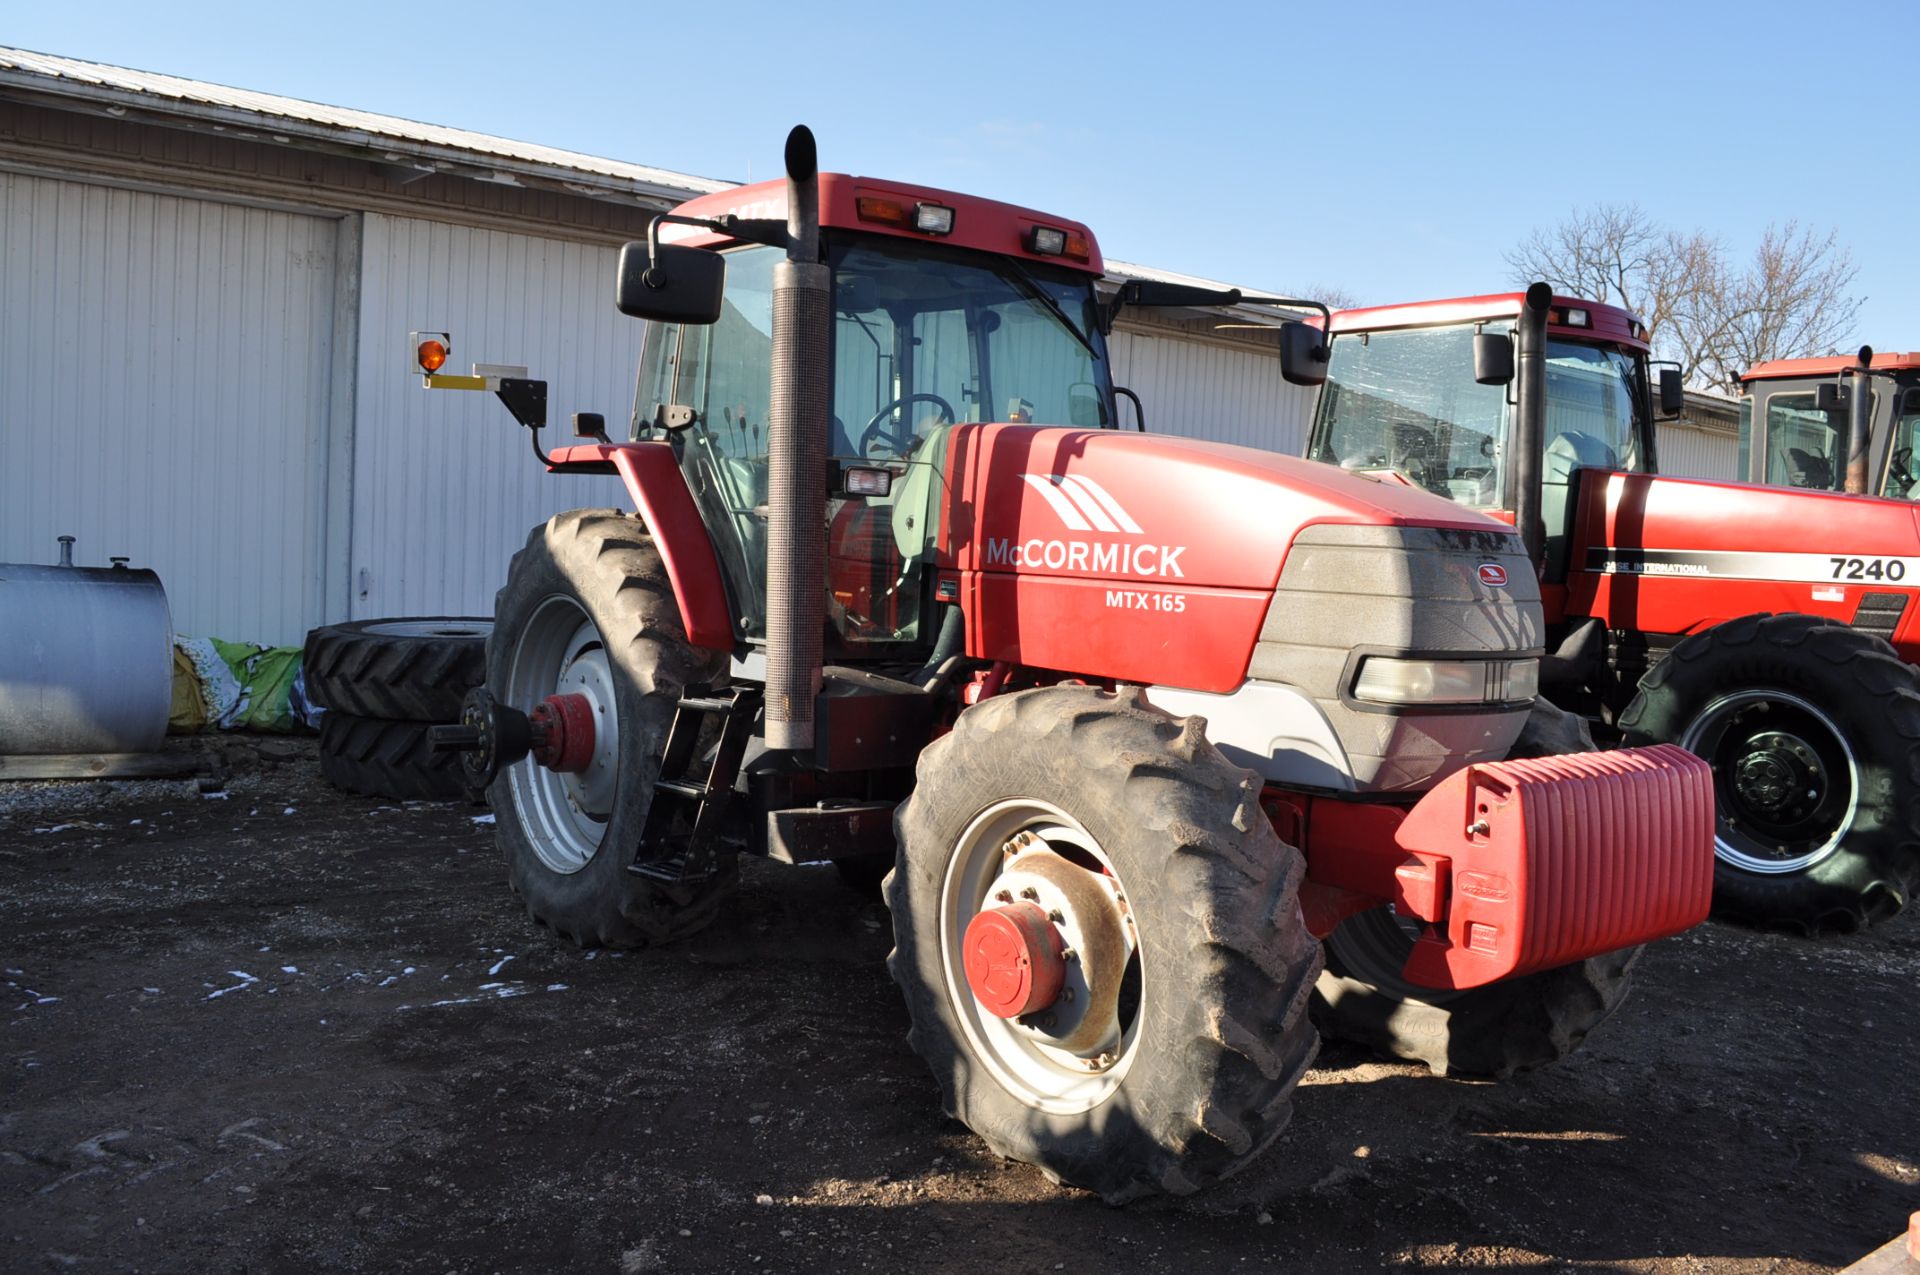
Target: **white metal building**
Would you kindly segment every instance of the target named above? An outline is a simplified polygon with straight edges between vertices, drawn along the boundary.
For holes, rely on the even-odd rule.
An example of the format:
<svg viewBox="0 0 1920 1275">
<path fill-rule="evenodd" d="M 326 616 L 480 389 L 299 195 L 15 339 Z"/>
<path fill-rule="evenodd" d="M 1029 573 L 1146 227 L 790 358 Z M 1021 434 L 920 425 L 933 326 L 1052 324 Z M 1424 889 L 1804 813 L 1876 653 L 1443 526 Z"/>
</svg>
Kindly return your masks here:
<svg viewBox="0 0 1920 1275">
<path fill-rule="evenodd" d="M 583 409 L 625 419 L 640 329 L 607 301 L 619 243 L 642 236 L 651 213 L 728 183 L 456 130 L 171 77 L 0 48 L 0 481 L 0 561 L 52 562 L 57 534 L 76 534 L 85 565 L 122 553 L 162 575 L 179 632 L 291 644 L 321 621 L 385 615 L 485 613 L 526 530 L 558 509 L 623 501 L 616 479 L 550 476 L 532 461 L 524 434 L 488 396 L 422 393 L 406 362 L 409 330 L 452 331 L 455 360 L 526 364 L 553 386 L 552 420 Z M 1272 316 L 1248 310 L 1184 320 L 1130 313 L 1111 340 L 1117 380 L 1142 396 L 1149 427 L 1285 451 L 1301 448 L 1314 398 L 1280 379 L 1272 335 L 1243 326 Z M 1115 264 L 1121 276 L 1165 273 Z"/>
</svg>

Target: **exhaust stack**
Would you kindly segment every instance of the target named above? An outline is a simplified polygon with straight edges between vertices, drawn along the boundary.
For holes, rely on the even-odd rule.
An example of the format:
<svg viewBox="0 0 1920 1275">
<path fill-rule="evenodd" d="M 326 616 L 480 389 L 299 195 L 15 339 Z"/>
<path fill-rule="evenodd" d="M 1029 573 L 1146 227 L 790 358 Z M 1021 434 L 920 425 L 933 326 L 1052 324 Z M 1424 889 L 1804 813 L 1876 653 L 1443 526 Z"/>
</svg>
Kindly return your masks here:
<svg viewBox="0 0 1920 1275">
<path fill-rule="evenodd" d="M 820 237 L 817 150 L 811 131 L 803 125 L 792 129 L 786 144 L 788 219 L 787 259 L 774 266 L 772 300 L 771 398 L 769 416 L 765 737 L 769 749 L 806 751 L 814 746 L 814 704 L 821 685 L 824 614 L 824 522 L 827 437 L 829 427 L 828 376 L 831 271 L 819 258 Z"/>
<path fill-rule="evenodd" d="M 1871 415 L 1870 366 L 1874 350 L 1869 346 L 1861 346 L 1858 365 L 1851 373 L 1848 457 L 1844 490 L 1849 493 L 1866 494 L 1870 488 L 1869 461 Z"/>
<path fill-rule="evenodd" d="M 1542 478 L 1546 405 L 1546 370 L 1547 324 L 1553 289 L 1543 281 L 1530 285 L 1516 326 L 1516 412 L 1512 439 L 1515 524 L 1529 559 L 1537 572 L 1544 570 L 1545 529 L 1542 520 Z"/>
</svg>

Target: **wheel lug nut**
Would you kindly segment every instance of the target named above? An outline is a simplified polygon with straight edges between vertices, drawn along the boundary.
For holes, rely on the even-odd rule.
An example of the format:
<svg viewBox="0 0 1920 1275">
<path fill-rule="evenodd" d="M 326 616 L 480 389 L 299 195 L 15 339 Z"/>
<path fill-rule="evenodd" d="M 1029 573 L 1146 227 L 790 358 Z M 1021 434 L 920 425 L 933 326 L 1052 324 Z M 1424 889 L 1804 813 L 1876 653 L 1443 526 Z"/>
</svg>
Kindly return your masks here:
<svg viewBox="0 0 1920 1275">
<path fill-rule="evenodd" d="M 1048 911 L 1048 920 L 1055 925 L 1064 923 L 1064 913 L 1058 908 Z"/>
<path fill-rule="evenodd" d="M 1023 888 L 1020 892 L 1020 898 L 1030 901 L 1037 901 L 1039 897 L 1038 888 L 1031 886 Z"/>
<path fill-rule="evenodd" d="M 1011 891 L 1005 890 L 999 890 L 994 896 L 996 900 L 1003 904 L 1010 904 L 1014 901 L 1014 897 Z"/>
</svg>

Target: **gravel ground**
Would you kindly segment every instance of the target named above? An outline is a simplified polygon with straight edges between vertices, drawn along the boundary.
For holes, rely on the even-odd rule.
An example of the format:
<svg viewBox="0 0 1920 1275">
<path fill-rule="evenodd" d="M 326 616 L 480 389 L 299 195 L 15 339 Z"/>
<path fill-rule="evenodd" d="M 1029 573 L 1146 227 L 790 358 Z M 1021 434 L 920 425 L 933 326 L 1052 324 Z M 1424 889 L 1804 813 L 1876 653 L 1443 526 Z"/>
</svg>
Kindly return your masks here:
<svg viewBox="0 0 1920 1275">
<path fill-rule="evenodd" d="M 635 955 L 561 948 L 526 920 L 510 898 L 478 808 L 383 804 L 325 789 L 303 743 L 225 741 L 233 777 L 224 796 L 201 796 L 191 783 L 17 784 L 0 789 L 0 958 L 6 1084 L 0 1100 L 0 1270 L 610 1272 L 1348 1270 L 1822 1271 L 1844 1266 L 1891 1237 L 1920 1203 L 1920 1104 L 1915 1103 L 1920 912 L 1863 936 L 1812 942 L 1711 925 L 1650 949 L 1627 1007 L 1565 1064 L 1500 1086 L 1450 1081 L 1330 1046 L 1298 1094 L 1294 1126 L 1261 1162 L 1209 1194 L 1115 1210 L 992 1155 L 939 1113 L 931 1078 L 904 1045 L 905 1015 L 881 964 L 890 944 L 886 910 L 825 872 L 749 863 L 740 894 L 719 926 L 682 946 Z"/>
</svg>

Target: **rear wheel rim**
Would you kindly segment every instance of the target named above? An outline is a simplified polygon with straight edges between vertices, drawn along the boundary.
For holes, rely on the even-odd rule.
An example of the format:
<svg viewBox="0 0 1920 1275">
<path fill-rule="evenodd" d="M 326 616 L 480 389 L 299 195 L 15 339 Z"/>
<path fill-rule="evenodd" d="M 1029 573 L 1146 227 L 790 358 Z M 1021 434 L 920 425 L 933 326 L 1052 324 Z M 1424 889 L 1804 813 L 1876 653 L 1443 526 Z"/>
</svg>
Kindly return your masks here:
<svg viewBox="0 0 1920 1275">
<path fill-rule="evenodd" d="M 1054 805 L 1037 799 L 1018 798 L 1000 802 L 977 814 L 958 838 L 941 888 L 939 940 L 944 989 L 971 1051 L 1004 1089 L 1032 1109 L 1051 1115 L 1078 1115 L 1102 1104 L 1117 1091 L 1137 1056 L 1148 991 L 1125 889 L 1110 860 L 1082 824 Z M 1081 1054 L 1048 1047 L 1045 1033 L 987 1012 L 975 998 L 968 983 L 962 953 L 962 939 L 975 914 L 1000 902 L 994 896 L 1017 837 L 1031 850 L 1038 844 L 1105 880 L 1123 915 L 1131 952 L 1110 1039 Z M 1070 947 L 1076 938 L 1076 918 L 1064 917 L 1060 928 Z M 1073 988 L 1077 973 L 1069 973 L 1068 986 Z"/>
<path fill-rule="evenodd" d="M 1716 817 L 1716 858 L 1733 867 L 1757 875 L 1778 876 L 1805 872 L 1835 854 L 1857 814 L 1860 790 L 1858 765 L 1846 736 L 1827 714 L 1799 696 L 1763 689 L 1746 689 L 1712 700 L 1689 725 L 1679 744 L 1707 760 L 1714 770 Z"/>
<path fill-rule="evenodd" d="M 579 694 L 592 706 L 595 735 L 593 757 L 585 770 L 578 773 L 556 773 L 529 756 L 503 771 L 512 795 L 514 809 L 539 860 L 551 871 L 565 875 L 584 869 L 599 849 L 613 806 L 619 754 L 618 713 L 610 665 L 599 632 L 579 604 L 569 597 L 555 596 L 541 602 L 522 630 L 511 655 L 506 680 L 506 702 L 520 712 L 529 712 L 549 695 Z"/>
</svg>

